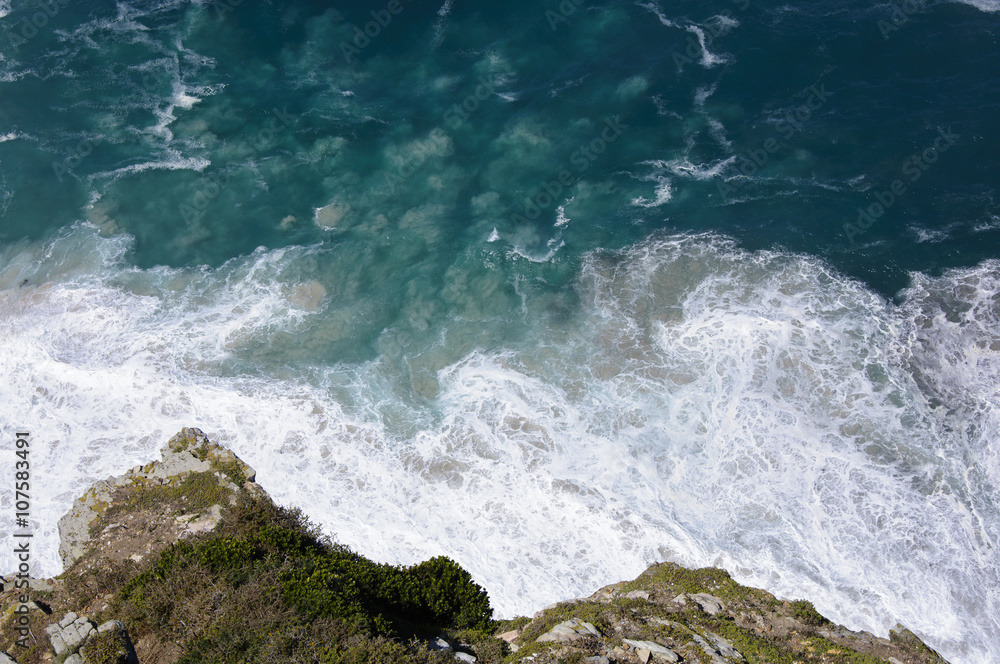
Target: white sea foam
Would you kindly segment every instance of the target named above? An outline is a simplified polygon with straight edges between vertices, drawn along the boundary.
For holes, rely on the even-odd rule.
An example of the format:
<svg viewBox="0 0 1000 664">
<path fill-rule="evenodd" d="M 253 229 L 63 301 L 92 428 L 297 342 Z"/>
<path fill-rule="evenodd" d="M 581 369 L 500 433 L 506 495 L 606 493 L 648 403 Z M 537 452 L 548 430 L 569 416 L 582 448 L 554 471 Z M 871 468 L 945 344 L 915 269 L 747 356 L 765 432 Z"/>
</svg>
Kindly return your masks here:
<svg viewBox="0 0 1000 664">
<path fill-rule="evenodd" d="M 670 201 L 673 196 L 673 181 L 676 177 L 691 180 L 709 180 L 720 176 L 736 158 L 731 157 L 708 164 L 694 164 L 686 157 L 669 160 L 652 160 L 644 162 L 641 165 L 650 167 L 650 172 L 642 175 L 632 175 L 636 180 L 656 182 L 655 194 L 653 198 L 648 198 L 641 196 L 632 199 L 631 203 L 637 207 L 650 208 L 660 206 Z"/>
<path fill-rule="evenodd" d="M 969 5 L 988 13 L 1000 12 L 1000 0 L 951 0 L 954 2 Z"/>
<path fill-rule="evenodd" d="M 110 171 L 100 172 L 89 177 L 93 179 L 101 179 L 108 178 L 112 180 L 116 180 L 121 177 L 152 170 L 191 170 L 200 172 L 210 165 L 210 161 L 202 157 L 183 157 L 178 151 L 171 149 L 166 149 L 161 159 L 126 166 Z"/>
<path fill-rule="evenodd" d="M 559 228 L 563 228 L 567 226 L 571 220 L 566 214 L 565 209 L 565 205 L 572 203 L 574 199 L 570 198 L 567 202 L 559 206 L 556 211 L 557 215 L 557 218 L 553 225 Z"/>
<path fill-rule="evenodd" d="M 129 242 L 80 225 L 48 244 L 8 248 L 0 256 L 0 419 L 6 441 L 16 426 L 30 429 L 33 443 L 35 575 L 58 572 L 56 521 L 88 484 L 148 460 L 180 426 L 199 425 L 257 468 L 259 481 L 280 503 L 301 506 L 340 541 L 380 560 L 407 564 L 437 554 L 451 555 L 484 584 L 500 614 L 530 613 L 549 602 L 590 593 L 602 584 L 632 577 L 654 560 L 724 565 L 740 579 L 789 598 L 810 597 L 823 613 L 849 626 L 883 633 L 900 620 L 955 663 L 984 664 L 1000 658 L 997 487 L 1000 483 L 1000 263 L 994 261 L 934 278 L 917 275 L 897 306 L 832 272 L 816 259 L 776 252 L 744 252 L 717 237 L 659 237 L 620 251 L 586 255 L 575 287 L 581 309 L 554 328 L 540 322 L 523 345 L 472 351 L 436 371 L 437 396 L 420 406 L 394 389 L 393 343 L 382 343 L 384 357 L 321 371 L 247 375 L 240 364 L 264 349 L 321 347 L 343 333 L 335 278 L 320 284 L 312 248 L 260 251 L 216 269 L 133 269 L 123 262 Z M 519 281 L 527 320 L 546 321 L 552 294 L 532 294 L 529 283 Z M 0 491 L 0 525 L 11 528 L 11 491 Z M 496 286 L 488 280 L 468 297 L 485 300 Z M 0 572 L 13 568 L 13 554 L 0 551 Z"/>
<path fill-rule="evenodd" d="M 640 7 L 645 9 L 656 15 L 660 22 L 667 27 L 676 27 L 675 23 L 666 17 L 661 8 L 654 2 L 647 3 L 635 3 Z"/>
<path fill-rule="evenodd" d="M 690 25 L 685 29 L 694 34 L 702 51 L 702 56 L 699 63 L 706 68 L 711 68 L 730 61 L 727 56 L 717 55 L 709 50 L 707 38 L 703 28 L 696 25 Z"/>
<path fill-rule="evenodd" d="M 537 263 L 545 263 L 551 261 L 559 251 L 565 246 L 565 242 L 559 234 L 557 236 L 548 240 L 543 248 L 539 247 L 533 247 L 518 243 L 512 244 L 508 252 L 508 258 L 519 257 Z"/>
<path fill-rule="evenodd" d="M 655 193 L 654 197 L 651 199 L 640 196 L 632 199 L 631 204 L 638 207 L 645 208 L 649 208 L 658 207 L 665 204 L 671 200 L 673 196 L 672 181 L 668 178 L 660 176 L 654 178 L 656 182 Z"/>
<path fill-rule="evenodd" d="M 434 28 L 435 34 L 432 47 L 437 48 L 443 41 L 447 18 L 451 12 L 453 0 L 445 0 L 442 6 L 438 9 L 436 22 Z"/>
<path fill-rule="evenodd" d="M 990 220 L 978 223 L 973 228 L 973 232 L 979 233 L 984 232 L 992 231 L 1000 229 L 1000 215 L 988 213 Z"/>
<path fill-rule="evenodd" d="M 10 0 L 0 0 L 0 18 L 7 16 L 11 11 L 11 7 Z"/>
</svg>

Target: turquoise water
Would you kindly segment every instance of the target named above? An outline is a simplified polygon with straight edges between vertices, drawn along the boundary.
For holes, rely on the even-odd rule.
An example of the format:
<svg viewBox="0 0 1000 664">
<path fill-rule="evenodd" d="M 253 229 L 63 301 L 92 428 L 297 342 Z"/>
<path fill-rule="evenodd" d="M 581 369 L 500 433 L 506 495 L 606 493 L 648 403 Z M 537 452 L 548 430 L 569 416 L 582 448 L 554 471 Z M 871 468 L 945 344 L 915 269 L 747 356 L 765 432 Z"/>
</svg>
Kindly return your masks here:
<svg viewBox="0 0 1000 664">
<path fill-rule="evenodd" d="M 0 2 L 0 362 L 3 434 L 27 426 L 37 439 L 37 574 L 58 572 L 56 520 L 87 484 L 150 459 L 176 429 L 197 424 L 248 460 L 277 500 L 301 506 L 341 541 L 383 561 L 411 562 L 444 552 L 472 571 L 503 615 L 519 614 L 636 574 L 654 560 L 723 565 L 741 580 L 790 598 L 807 597 L 838 622 L 883 634 L 900 620 L 955 662 L 989 662 L 1000 656 L 1000 596 L 997 591 L 1000 260 L 998 3 L 710 2 L 378 2 L 365 4 L 206 2 L 33 3 Z"/>
</svg>

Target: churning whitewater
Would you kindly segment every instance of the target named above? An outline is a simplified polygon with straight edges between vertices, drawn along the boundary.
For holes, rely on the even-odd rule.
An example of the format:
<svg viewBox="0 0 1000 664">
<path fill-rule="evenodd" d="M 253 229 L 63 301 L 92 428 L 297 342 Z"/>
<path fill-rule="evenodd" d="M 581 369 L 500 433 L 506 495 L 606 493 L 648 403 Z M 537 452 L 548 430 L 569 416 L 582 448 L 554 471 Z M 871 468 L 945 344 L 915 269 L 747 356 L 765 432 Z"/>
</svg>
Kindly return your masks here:
<svg viewBox="0 0 1000 664">
<path fill-rule="evenodd" d="M 1000 127 L 1000 13 L 997 1 L 864 3 L 652 0 L 362 3 L 0 0 L 0 438 L 32 432 L 32 574 L 59 573 L 57 520 L 91 483 L 148 461 L 181 426 L 197 426 L 247 460 L 276 501 L 301 508 L 337 540 L 379 561 L 407 563 L 447 554 L 469 570 L 502 616 L 519 615 L 635 575 L 655 560 L 725 567 L 739 580 L 787 598 L 807 598 L 832 620 L 882 635 L 900 621 L 955 664 L 991 664 L 1000 658 Z M 13 530 L 14 494 L 0 485 L 0 524 Z M 8 546 L 0 555 L 0 573 L 17 564 Z"/>
<path fill-rule="evenodd" d="M 259 481 L 279 502 L 303 507 L 340 541 L 382 560 L 408 564 L 442 552 L 454 557 L 487 588 L 500 614 L 512 615 L 631 576 L 656 559 L 725 566 L 741 579 L 789 597 L 810 596 L 820 610 L 851 626 L 883 633 L 898 620 L 932 637 L 939 648 L 959 653 L 989 648 L 992 627 L 970 619 L 998 611 L 996 550 L 997 508 L 988 496 L 998 481 L 997 464 L 1000 265 L 994 261 L 932 279 L 918 275 L 897 306 L 805 255 L 743 251 L 718 236 L 656 236 L 623 251 L 589 253 L 572 285 L 581 307 L 572 313 L 550 295 L 525 292 L 518 317 L 534 322 L 531 335 L 499 351 L 474 350 L 454 360 L 444 348 L 427 350 L 420 373 L 387 333 L 380 355 L 368 362 L 249 373 L 233 361 L 233 349 L 253 347 L 287 361 L 340 332 L 343 321 L 319 314 L 333 303 L 307 265 L 315 247 L 258 252 L 215 269 L 131 269 L 123 259 L 127 243 L 80 224 L 50 242 L 7 249 L 2 279 L 2 364 L 4 421 L 30 421 L 47 439 L 37 452 L 38 486 L 53 486 L 36 514 L 43 557 L 36 573 L 58 573 L 56 520 L 90 483 L 149 460 L 166 436 L 186 424 L 197 423 L 259 469 Z M 427 336 L 446 338 L 474 333 L 451 321 Z M 465 297 L 485 298 L 471 286 Z"/>
</svg>

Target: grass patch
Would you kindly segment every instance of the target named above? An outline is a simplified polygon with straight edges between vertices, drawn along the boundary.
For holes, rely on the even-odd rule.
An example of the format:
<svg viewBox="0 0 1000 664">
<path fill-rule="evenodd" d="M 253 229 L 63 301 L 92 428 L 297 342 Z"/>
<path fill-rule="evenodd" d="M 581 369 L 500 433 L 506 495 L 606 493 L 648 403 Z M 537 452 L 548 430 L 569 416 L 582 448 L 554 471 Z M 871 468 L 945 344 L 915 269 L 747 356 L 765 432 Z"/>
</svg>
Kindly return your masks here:
<svg viewBox="0 0 1000 664">
<path fill-rule="evenodd" d="M 817 612 L 812 603 L 804 600 L 800 600 L 790 602 L 790 615 L 806 625 L 815 626 L 821 626 L 831 624 L 829 620 Z"/>
<path fill-rule="evenodd" d="M 159 512 L 170 510 L 181 513 L 202 511 L 216 504 L 227 505 L 232 495 L 231 490 L 222 483 L 217 476 L 210 472 L 189 473 L 181 479 L 167 484 L 158 484 L 143 478 L 136 478 L 131 484 L 117 489 L 113 497 L 113 501 L 90 526 L 90 534 L 93 539 L 109 524 L 122 515 L 140 510 L 151 510 Z"/>
</svg>

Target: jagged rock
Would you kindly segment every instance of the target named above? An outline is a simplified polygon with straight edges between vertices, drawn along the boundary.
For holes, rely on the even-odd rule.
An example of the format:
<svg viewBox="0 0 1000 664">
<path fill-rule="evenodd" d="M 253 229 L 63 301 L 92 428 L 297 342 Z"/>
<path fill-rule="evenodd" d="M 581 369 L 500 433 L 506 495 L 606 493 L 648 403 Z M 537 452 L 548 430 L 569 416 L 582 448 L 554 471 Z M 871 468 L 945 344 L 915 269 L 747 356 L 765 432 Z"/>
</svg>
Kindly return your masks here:
<svg viewBox="0 0 1000 664">
<path fill-rule="evenodd" d="M 704 636 L 697 634 L 691 635 L 694 640 L 709 657 L 712 664 L 731 664 L 744 661 L 742 655 L 736 650 L 723 638 L 710 632 L 705 632 Z"/>
<path fill-rule="evenodd" d="M 37 592 L 49 592 L 54 590 L 57 586 L 59 582 L 52 579 L 46 579 L 28 578 L 27 580 L 28 588 Z"/>
<path fill-rule="evenodd" d="M 508 643 L 511 643 L 520 636 L 522 630 L 512 630 L 498 635 L 497 636 L 501 639 Z"/>
<path fill-rule="evenodd" d="M 690 600 L 697 604 L 701 610 L 710 615 L 716 615 L 725 609 L 724 605 L 721 599 L 706 593 L 698 593 L 692 594 L 682 593 L 674 599 L 674 603 L 685 604 Z"/>
<path fill-rule="evenodd" d="M 87 664 L 99 662 L 103 664 L 138 664 L 137 657 L 132 643 L 124 624 L 116 620 L 103 623 L 87 640 L 79 651 L 83 656 L 83 664 Z"/>
<path fill-rule="evenodd" d="M 593 624 L 574 618 L 565 621 L 555 626 L 548 633 L 544 634 L 537 639 L 538 642 L 572 643 L 588 636 L 602 637 L 602 635 Z"/>
<path fill-rule="evenodd" d="M 229 503 L 234 505 L 239 489 L 216 469 L 222 466 L 237 468 L 243 480 L 243 487 L 254 493 L 264 493 L 255 482 L 255 470 L 237 457 L 231 451 L 212 442 L 198 428 L 184 428 L 161 449 L 162 460 L 133 468 L 120 477 L 98 481 L 84 493 L 58 522 L 60 538 L 59 554 L 66 569 L 87 552 L 91 544 L 90 526 L 112 503 L 116 492 L 122 488 L 150 483 L 157 485 L 178 481 L 192 473 L 213 473 L 230 492 Z M 193 514 L 184 523 L 185 530 L 180 536 L 211 529 L 218 523 L 220 512 L 216 509 L 198 519 Z"/>
<path fill-rule="evenodd" d="M 0 651 L 0 664 L 17 664 L 16 660 L 9 655 L 9 654 L 4 651 Z"/>
<path fill-rule="evenodd" d="M 449 652 L 453 650 L 451 645 L 447 641 L 441 637 L 437 637 L 427 645 L 430 650 L 437 651 Z"/>
<path fill-rule="evenodd" d="M 610 664 L 610 661 L 608 657 L 603 655 L 598 656 L 593 656 L 589 657 L 584 660 L 593 664 Z"/>
<path fill-rule="evenodd" d="M 222 508 L 218 505 L 214 505 L 209 508 L 207 513 L 199 516 L 185 515 L 177 518 L 178 522 L 186 528 L 180 536 L 185 537 L 189 535 L 210 531 L 221 521 L 222 513 Z"/>
<path fill-rule="evenodd" d="M 890 641 L 909 645 L 924 646 L 923 642 L 913 633 L 900 623 L 897 623 L 894 628 L 891 628 L 889 632 L 889 637 Z"/>
<path fill-rule="evenodd" d="M 741 653 L 733 647 L 731 643 L 724 638 L 712 632 L 707 631 L 703 633 L 707 640 L 711 642 L 714 647 L 714 652 L 726 660 L 739 662 L 744 659 Z"/>
<path fill-rule="evenodd" d="M 677 662 L 681 659 L 675 652 L 657 643 L 650 641 L 644 641 L 627 639 L 623 639 L 623 643 L 633 649 L 643 662 L 648 662 L 651 657 L 658 660 L 668 662 Z"/>
<path fill-rule="evenodd" d="M 725 658 L 736 661 L 740 661 L 744 659 L 741 653 L 733 647 L 731 643 L 724 638 L 711 632 L 705 632 L 706 638 L 713 643 L 718 654 Z"/>
<path fill-rule="evenodd" d="M 454 656 L 457 660 L 471 664 L 477 661 L 477 658 L 467 653 L 459 652 L 455 652 Z"/>
<path fill-rule="evenodd" d="M 624 598 L 628 599 L 649 600 L 650 596 L 649 592 L 642 590 L 635 590 L 625 594 Z"/>
<path fill-rule="evenodd" d="M 73 612 L 69 612 L 58 623 L 54 623 L 45 628 L 50 638 L 50 643 L 56 656 L 60 656 L 75 653 L 89 636 L 96 631 L 96 625 L 85 616 L 79 616 Z"/>
<path fill-rule="evenodd" d="M 64 663 L 88 664 L 92 662 L 99 662 L 103 664 L 138 664 L 138 660 L 124 624 L 116 620 L 106 622 L 99 627 L 85 616 L 79 616 L 73 612 L 69 612 L 57 623 L 50 624 L 45 630 L 49 636 L 51 645 L 57 657 L 65 657 Z"/>
<path fill-rule="evenodd" d="M 123 623 L 117 620 L 112 620 L 104 623 L 98 627 L 98 633 L 103 633 L 111 631 L 116 631 L 123 632 L 127 631 Z"/>
<path fill-rule="evenodd" d="M 588 599 L 592 601 L 596 601 L 604 603 L 610 603 L 617 595 L 619 590 L 626 585 L 626 582 L 617 582 L 603 587 L 591 595 Z"/>
</svg>

